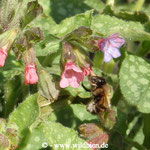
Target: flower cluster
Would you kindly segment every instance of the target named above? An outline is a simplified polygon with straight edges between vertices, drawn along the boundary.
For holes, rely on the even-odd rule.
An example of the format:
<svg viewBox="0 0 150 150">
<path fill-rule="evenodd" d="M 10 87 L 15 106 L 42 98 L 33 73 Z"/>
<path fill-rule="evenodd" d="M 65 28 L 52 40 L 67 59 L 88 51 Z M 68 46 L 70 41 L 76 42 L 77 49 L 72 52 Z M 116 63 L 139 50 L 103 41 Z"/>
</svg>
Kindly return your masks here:
<svg viewBox="0 0 150 150">
<path fill-rule="evenodd" d="M 78 66 L 77 67 L 73 61 L 70 61 L 70 60 L 65 63 L 65 66 L 61 76 L 60 85 L 61 88 L 65 88 L 69 86 L 69 85 L 75 88 L 79 87 L 81 81 L 82 82 L 84 80 L 84 76 L 88 76 L 91 75 L 92 71 L 91 67 L 81 67 L 83 66 L 87 66 L 87 64 L 85 65 L 83 64 L 88 62 L 86 61 L 84 61 L 86 56 L 82 56 L 84 55 L 77 50 L 74 50 L 77 55 L 77 57 L 80 57 L 78 62 L 82 65 L 79 67 L 83 68 L 81 70 Z M 104 62 L 108 62 L 113 58 L 117 58 L 121 56 L 119 49 L 125 42 L 125 40 L 116 33 L 115 33 L 106 38 L 100 39 L 98 42 L 98 47 L 104 54 Z M 80 56 L 81 54 L 81 58 Z M 81 62 L 83 63 L 80 63 Z"/>
<path fill-rule="evenodd" d="M 76 48 L 68 44 L 70 43 L 65 43 L 63 47 L 64 47 L 64 58 L 67 61 L 63 60 L 64 68 L 63 66 L 63 71 L 61 76 L 60 85 L 61 88 L 65 88 L 69 86 L 71 86 L 74 88 L 80 87 L 79 86 L 81 81 L 82 82 L 83 81 L 85 76 L 87 76 L 91 75 L 92 72 L 90 60 L 88 58 L 85 54 Z M 104 62 L 108 62 L 113 58 L 117 58 L 121 56 L 119 49 L 125 42 L 125 40 L 116 33 L 109 36 L 110 37 L 100 39 L 97 43 L 98 43 L 98 47 L 104 54 Z M 26 65 L 25 66 L 25 84 L 33 84 L 37 83 L 38 79 L 38 75 L 37 75 L 35 66 L 34 61 L 34 57 L 33 50 L 28 50 L 28 51 L 25 57 L 25 61 L 24 61 Z M 3 67 L 5 63 L 6 58 L 8 54 L 8 50 L 9 50 L 11 43 L 12 45 L 13 39 L 10 43 L 9 41 L 9 46 L 7 45 L 1 48 L 0 49 L 0 67 Z M 12 35 L 15 37 L 16 35 L 16 31 L 14 31 Z M 77 60 L 79 67 L 75 64 L 76 60 Z"/>
</svg>

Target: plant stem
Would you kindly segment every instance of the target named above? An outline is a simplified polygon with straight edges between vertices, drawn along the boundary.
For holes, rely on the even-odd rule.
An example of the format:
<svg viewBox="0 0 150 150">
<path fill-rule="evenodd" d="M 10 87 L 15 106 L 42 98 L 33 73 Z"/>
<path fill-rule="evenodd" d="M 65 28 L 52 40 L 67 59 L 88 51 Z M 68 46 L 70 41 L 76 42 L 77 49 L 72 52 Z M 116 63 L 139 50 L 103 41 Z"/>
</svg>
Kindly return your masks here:
<svg viewBox="0 0 150 150">
<path fill-rule="evenodd" d="M 104 72 L 109 73 L 113 73 L 115 66 L 116 62 L 115 64 L 114 60 L 109 61 L 111 62 L 105 63 L 104 64 L 103 68 Z"/>
<path fill-rule="evenodd" d="M 145 1 L 146 0 L 138 0 L 135 7 L 135 11 L 140 11 Z"/>
<path fill-rule="evenodd" d="M 139 150 L 146 150 L 146 148 L 138 143 L 127 137 L 124 137 L 124 139 L 126 143 L 131 145 Z"/>
<path fill-rule="evenodd" d="M 150 114 L 143 114 L 144 124 L 143 130 L 145 137 L 143 145 L 147 148 L 149 148 L 150 146 L 150 141 L 149 143 L 150 139 L 150 132 L 149 128 L 150 124 Z"/>
</svg>

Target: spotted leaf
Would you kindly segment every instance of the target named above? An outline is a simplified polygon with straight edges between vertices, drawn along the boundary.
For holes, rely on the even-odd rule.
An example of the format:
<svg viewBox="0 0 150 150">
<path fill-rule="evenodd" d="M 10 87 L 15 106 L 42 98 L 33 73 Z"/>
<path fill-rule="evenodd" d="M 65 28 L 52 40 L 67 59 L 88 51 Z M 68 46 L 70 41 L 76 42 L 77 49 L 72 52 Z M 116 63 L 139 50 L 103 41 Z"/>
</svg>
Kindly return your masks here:
<svg viewBox="0 0 150 150">
<path fill-rule="evenodd" d="M 128 55 L 123 62 L 122 65 L 119 76 L 120 76 L 120 84 L 121 90 L 124 96 L 126 101 L 131 105 L 136 106 L 139 111 L 145 113 L 150 113 L 150 65 L 143 59 L 139 57 L 131 55 Z"/>
</svg>

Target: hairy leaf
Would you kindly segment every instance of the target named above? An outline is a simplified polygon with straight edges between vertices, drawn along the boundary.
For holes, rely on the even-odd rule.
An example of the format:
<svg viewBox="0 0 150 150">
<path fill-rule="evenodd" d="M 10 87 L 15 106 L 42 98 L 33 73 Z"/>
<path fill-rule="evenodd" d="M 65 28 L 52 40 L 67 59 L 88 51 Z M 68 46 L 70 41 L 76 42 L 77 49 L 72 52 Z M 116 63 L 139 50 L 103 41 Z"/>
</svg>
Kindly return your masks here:
<svg viewBox="0 0 150 150">
<path fill-rule="evenodd" d="M 71 104 L 70 106 L 66 106 L 55 110 L 49 118 L 48 120 L 53 121 L 57 121 L 68 127 L 75 128 L 76 130 L 78 126 L 84 123 L 92 122 L 94 123 L 98 123 L 99 121 L 98 122 L 98 117 L 95 115 L 93 115 L 87 111 L 85 106 L 84 105 L 76 104 Z"/>
<path fill-rule="evenodd" d="M 58 25 L 52 26 L 51 30 L 50 28 L 52 34 L 57 34 L 57 36 L 61 37 L 80 27 L 81 26 L 90 27 L 91 25 L 92 19 L 92 15 L 93 11 L 88 11 L 82 14 L 79 14 L 73 17 L 68 18 L 64 20 Z"/>
<path fill-rule="evenodd" d="M 35 121 L 39 114 L 39 111 L 37 102 L 37 98 L 38 94 L 34 94 L 34 95 L 29 96 L 25 101 L 18 106 L 16 110 L 13 111 L 9 118 L 9 123 L 14 122 L 17 124 L 18 128 L 19 136 L 24 137 L 24 136 L 27 132 L 27 131 L 31 124 Z"/>
<path fill-rule="evenodd" d="M 60 147 L 60 145 L 59 145 L 57 149 L 60 150 L 62 150 L 62 148 L 66 150 L 67 149 L 72 150 L 76 148 L 76 149 L 81 150 L 84 148 L 80 148 L 78 145 L 82 144 L 86 146 L 86 150 L 90 150 L 90 148 L 88 148 L 88 146 L 85 141 L 78 137 L 77 131 L 76 133 L 73 129 L 72 129 L 65 127 L 59 123 L 53 122 L 46 122 L 42 125 L 44 125 L 44 134 L 47 141 L 50 146 L 52 146 L 53 149 L 56 149 L 56 144 L 61 144 L 61 146 L 65 146 L 64 147 Z"/>
<path fill-rule="evenodd" d="M 40 14 L 42 13 L 43 9 L 42 8 L 38 3 L 38 1 L 31 1 L 33 2 L 29 2 L 27 6 L 27 9 L 26 9 L 24 17 L 22 19 L 21 24 L 22 29 L 23 28 L 33 20 Z"/>
<path fill-rule="evenodd" d="M 149 102 L 150 94 L 150 65 L 145 61 L 141 58 L 136 56 L 130 55 L 128 55 L 123 62 L 122 65 L 119 75 L 120 77 L 120 84 L 121 90 L 124 96 L 126 101 L 131 105 L 136 106 L 139 111 L 145 113 L 150 113 L 150 100 Z"/>
<path fill-rule="evenodd" d="M 146 33 L 144 26 L 141 23 L 137 22 L 129 21 L 125 21 L 121 19 L 119 19 L 115 17 L 111 17 L 107 15 L 100 15 L 102 14 L 94 16 L 91 28 L 96 32 L 98 32 L 104 35 L 104 36 L 108 36 L 114 33 L 118 33 L 124 38 L 128 40 L 137 41 L 150 40 L 150 35 L 147 31 Z"/>
</svg>

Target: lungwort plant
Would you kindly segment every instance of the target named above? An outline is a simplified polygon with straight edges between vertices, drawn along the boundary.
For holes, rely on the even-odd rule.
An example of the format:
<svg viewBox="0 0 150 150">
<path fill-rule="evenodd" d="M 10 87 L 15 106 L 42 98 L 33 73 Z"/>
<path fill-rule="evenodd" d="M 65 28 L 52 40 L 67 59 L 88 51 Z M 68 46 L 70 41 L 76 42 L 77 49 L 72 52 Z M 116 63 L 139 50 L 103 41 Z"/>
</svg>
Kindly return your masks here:
<svg viewBox="0 0 150 150">
<path fill-rule="evenodd" d="M 150 149 L 150 50 L 150 4 L 148 0 L 107 0 L 107 3 L 103 0 L 0 0 L 0 150 L 83 150 L 81 149 L 90 150 L 106 149 L 115 150 L 146 150 Z"/>
</svg>

